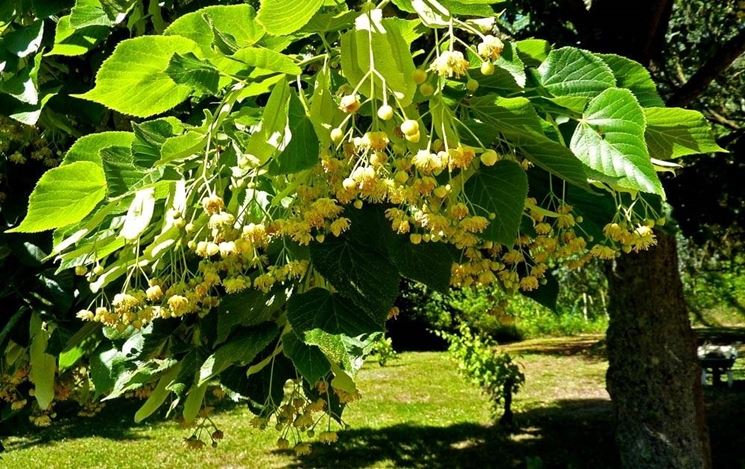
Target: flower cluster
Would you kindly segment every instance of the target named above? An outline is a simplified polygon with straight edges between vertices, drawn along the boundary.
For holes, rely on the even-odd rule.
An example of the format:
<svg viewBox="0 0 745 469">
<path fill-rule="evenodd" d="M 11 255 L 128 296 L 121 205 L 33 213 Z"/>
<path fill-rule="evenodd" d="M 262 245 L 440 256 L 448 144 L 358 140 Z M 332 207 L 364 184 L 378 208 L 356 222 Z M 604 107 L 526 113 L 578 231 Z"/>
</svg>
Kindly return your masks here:
<svg viewBox="0 0 745 469">
<path fill-rule="evenodd" d="M 331 391 L 335 394 L 340 403 L 345 403 L 358 398 L 358 394 L 350 394 L 331 386 L 324 380 L 320 380 L 315 386 L 313 396 L 309 397 L 299 380 L 292 380 L 288 383 L 292 389 L 286 396 L 282 403 L 272 403 L 277 410 L 271 415 L 253 418 L 251 425 L 262 430 L 268 427 L 272 418 L 275 423 L 273 428 L 281 434 L 276 443 L 279 449 L 289 449 L 292 443 L 293 451 L 298 455 L 310 454 L 311 446 L 303 440 L 303 435 L 310 438 L 317 437 L 320 442 L 330 444 L 336 442 L 338 438 L 337 432 L 331 430 L 332 418 L 340 418 L 331 414 L 329 402 Z M 326 429 L 316 435 L 319 426 Z"/>
</svg>

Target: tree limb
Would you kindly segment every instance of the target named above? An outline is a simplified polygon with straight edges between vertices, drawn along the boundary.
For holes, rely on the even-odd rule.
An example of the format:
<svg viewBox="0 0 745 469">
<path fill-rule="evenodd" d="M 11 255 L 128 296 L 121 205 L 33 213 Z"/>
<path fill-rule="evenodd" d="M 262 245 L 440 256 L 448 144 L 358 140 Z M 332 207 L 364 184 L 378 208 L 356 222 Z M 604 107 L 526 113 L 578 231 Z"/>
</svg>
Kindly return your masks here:
<svg viewBox="0 0 745 469">
<path fill-rule="evenodd" d="M 668 105 L 681 107 L 686 105 L 703 93 L 712 81 L 727 69 L 741 54 L 745 53 L 745 27 L 738 34 L 722 45 L 706 63 L 681 87 L 676 91 L 668 101 Z"/>
<path fill-rule="evenodd" d="M 723 126 L 727 127 L 732 130 L 738 130 L 742 127 L 734 121 L 726 118 L 726 117 L 712 109 L 707 109 L 707 113 L 710 119 Z"/>
</svg>

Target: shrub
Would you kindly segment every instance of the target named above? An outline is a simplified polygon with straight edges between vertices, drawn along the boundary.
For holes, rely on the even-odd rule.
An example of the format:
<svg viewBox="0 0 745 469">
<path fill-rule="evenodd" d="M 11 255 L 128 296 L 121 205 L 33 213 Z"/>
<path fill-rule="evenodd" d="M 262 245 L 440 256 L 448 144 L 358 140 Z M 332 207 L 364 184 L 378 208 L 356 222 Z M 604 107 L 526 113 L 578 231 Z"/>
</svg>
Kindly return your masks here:
<svg viewBox="0 0 745 469">
<path fill-rule="evenodd" d="M 449 344 L 448 350 L 454 360 L 458 362 L 460 372 L 469 380 L 480 387 L 489 398 L 493 417 L 496 421 L 499 411 L 504 408 L 500 423 L 508 425 L 512 424 L 512 415 L 511 405 L 513 395 L 518 392 L 525 380 L 525 376 L 519 366 L 508 353 L 502 352 L 497 349 L 497 343 L 487 336 L 474 332 L 466 323 L 460 323 L 457 328 L 457 333 L 438 332 Z"/>
</svg>

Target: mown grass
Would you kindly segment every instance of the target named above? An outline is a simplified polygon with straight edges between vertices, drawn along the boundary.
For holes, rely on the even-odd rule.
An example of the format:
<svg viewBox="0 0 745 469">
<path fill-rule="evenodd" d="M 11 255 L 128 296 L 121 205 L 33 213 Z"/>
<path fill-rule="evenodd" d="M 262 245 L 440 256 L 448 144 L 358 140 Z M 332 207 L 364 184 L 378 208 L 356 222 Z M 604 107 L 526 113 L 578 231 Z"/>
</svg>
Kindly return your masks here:
<svg viewBox="0 0 745 469">
<path fill-rule="evenodd" d="M 298 459 L 292 452 L 275 450 L 276 432 L 261 432 L 249 426 L 250 414 L 242 407 L 221 410 L 213 417 L 225 433 L 225 439 L 216 449 L 186 450 L 181 441 L 188 433 L 175 423 L 163 420 L 135 426 L 131 419 L 136 407 L 130 404 L 111 404 L 95 419 L 70 418 L 50 428 L 4 438 L 6 449 L 0 467 L 17 468 L 130 468 L 237 467 L 258 468 L 281 467 L 443 467 L 522 467 L 540 460 L 549 467 L 614 467 L 618 463 L 612 440 L 611 410 L 604 384 L 606 365 L 597 336 L 526 341 L 508 347 L 525 367 L 527 382 L 516 401 L 516 429 L 509 431 L 491 425 L 486 398 L 457 374 L 456 365 L 443 353 L 402 353 L 384 368 L 372 363 L 362 371 L 360 382 L 363 399 L 351 405 L 344 416 L 352 428 L 340 433 L 339 443 L 329 446 L 314 444 L 313 454 Z M 742 389 L 706 391 L 716 459 L 727 467 L 744 460 L 738 449 L 745 444 L 734 423 L 745 421 L 745 394 Z"/>
</svg>

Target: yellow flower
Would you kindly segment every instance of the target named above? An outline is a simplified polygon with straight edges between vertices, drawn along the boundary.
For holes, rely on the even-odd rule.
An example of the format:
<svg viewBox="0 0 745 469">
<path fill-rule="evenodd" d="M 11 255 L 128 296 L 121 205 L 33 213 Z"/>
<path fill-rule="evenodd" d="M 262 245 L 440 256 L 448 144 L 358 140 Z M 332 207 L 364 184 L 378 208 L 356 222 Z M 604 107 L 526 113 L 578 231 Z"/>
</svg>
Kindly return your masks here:
<svg viewBox="0 0 745 469">
<path fill-rule="evenodd" d="M 189 311 L 190 307 L 189 300 L 185 296 L 179 295 L 174 295 L 169 298 L 167 302 L 172 314 L 177 317 L 181 316 Z"/>
<path fill-rule="evenodd" d="M 338 237 L 342 233 L 348 230 L 350 225 L 350 220 L 347 218 L 341 217 L 331 223 L 330 230 L 333 235 Z"/>
<path fill-rule="evenodd" d="M 616 251 L 612 248 L 608 246 L 600 245 L 594 245 L 590 252 L 591 255 L 597 258 L 607 260 L 613 260 L 616 256 Z"/>
<path fill-rule="evenodd" d="M 479 56 L 486 60 L 495 60 L 499 58 L 504 48 L 503 42 L 498 38 L 492 35 L 485 35 L 481 43 L 477 47 Z"/>
<path fill-rule="evenodd" d="M 269 243 L 269 238 L 267 232 L 265 224 L 257 224 L 251 223 L 248 225 L 243 227 L 242 231 L 243 233 L 243 238 L 248 240 L 252 242 L 255 246 L 265 246 Z"/>
<path fill-rule="evenodd" d="M 471 216 L 460 221 L 460 227 L 467 232 L 473 233 L 477 233 L 482 232 L 486 229 L 489 223 L 485 217 L 479 216 Z"/>
<path fill-rule="evenodd" d="M 561 228 L 569 228 L 575 225 L 575 219 L 573 215 L 569 213 L 560 213 L 557 219 L 557 225 Z"/>
<path fill-rule="evenodd" d="M 244 276 L 238 276 L 236 277 L 226 278 L 222 283 L 225 289 L 226 293 L 231 294 L 240 292 L 248 288 L 250 284 Z"/>
<path fill-rule="evenodd" d="M 146 290 L 147 299 L 153 302 L 159 301 L 163 297 L 163 293 L 162 288 L 158 285 L 153 285 Z"/>
<path fill-rule="evenodd" d="M 428 174 L 441 171 L 444 167 L 441 160 L 435 155 L 428 150 L 422 149 L 417 152 L 412 158 L 412 163 L 421 173 Z"/>
<path fill-rule="evenodd" d="M 218 245 L 220 256 L 225 258 L 238 253 L 235 242 L 231 241 L 225 241 L 227 242 L 222 242 Z"/>
<path fill-rule="evenodd" d="M 539 283 L 536 277 L 531 275 L 526 277 L 522 278 L 519 283 L 520 289 L 524 291 L 531 291 L 536 289 L 539 287 Z"/>
<path fill-rule="evenodd" d="M 458 203 L 450 207 L 449 211 L 450 215 L 458 219 L 462 219 L 469 215 L 469 208 L 463 203 Z"/>
<path fill-rule="evenodd" d="M 268 292 L 271 289 L 275 282 L 275 278 L 271 274 L 267 273 L 257 276 L 254 280 L 254 287 L 264 292 Z"/>
<path fill-rule="evenodd" d="M 296 455 L 300 456 L 305 455 L 307 455 L 311 453 L 311 447 L 309 443 L 298 443 L 293 449 Z"/>
<path fill-rule="evenodd" d="M 347 95 L 343 97 L 340 102 L 339 109 L 347 113 L 353 113 L 357 112 L 360 108 L 361 104 L 360 103 L 359 98 L 356 94 L 354 95 Z"/>
<path fill-rule="evenodd" d="M 458 51 L 445 51 L 431 63 L 430 69 L 434 71 L 441 76 L 451 78 L 453 77 L 458 78 L 465 74 L 469 67 L 469 62 L 464 57 L 462 53 Z"/>
<path fill-rule="evenodd" d="M 214 214 L 219 212 L 223 210 L 224 206 L 224 202 L 222 198 L 216 195 L 212 195 L 202 199 L 202 205 L 204 210 L 209 214 Z"/>
<path fill-rule="evenodd" d="M 365 149 L 370 149 L 378 151 L 384 150 L 387 146 L 389 142 L 388 136 L 385 132 L 381 131 L 377 131 L 373 132 L 368 132 L 361 138 L 358 146 L 360 146 Z"/>
<path fill-rule="evenodd" d="M 89 321 L 93 320 L 95 316 L 93 312 L 89 310 L 80 310 L 76 315 L 76 317 L 80 319 L 85 321 Z"/>
<path fill-rule="evenodd" d="M 517 264 L 524 261 L 524 257 L 521 251 L 514 250 L 510 250 L 502 256 L 502 260 L 507 264 Z"/>
<path fill-rule="evenodd" d="M 456 148 L 451 148 L 448 152 L 448 166 L 452 169 L 464 168 L 468 167 L 475 157 L 475 152 L 472 148 L 464 146 L 459 146 Z"/>
<path fill-rule="evenodd" d="M 22 399 L 24 400 L 13 401 L 11 405 L 11 409 L 15 411 L 21 409 L 25 407 L 27 403 L 27 399 Z"/>
<path fill-rule="evenodd" d="M 330 431 L 327 431 L 320 433 L 318 438 L 320 442 L 321 442 L 330 444 L 336 442 L 338 440 L 338 436 L 336 432 Z"/>
<path fill-rule="evenodd" d="M 17 152 L 13 153 L 15 154 L 10 155 L 9 159 L 11 163 L 18 164 L 22 164 L 26 163 L 26 159 L 21 153 Z"/>
</svg>

